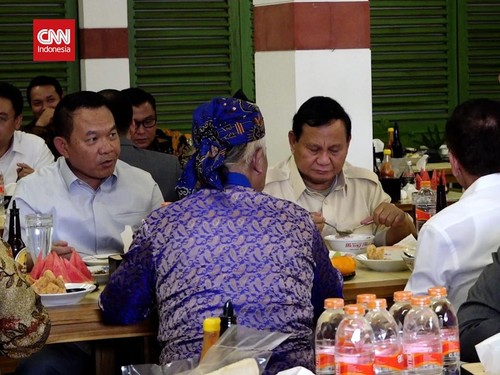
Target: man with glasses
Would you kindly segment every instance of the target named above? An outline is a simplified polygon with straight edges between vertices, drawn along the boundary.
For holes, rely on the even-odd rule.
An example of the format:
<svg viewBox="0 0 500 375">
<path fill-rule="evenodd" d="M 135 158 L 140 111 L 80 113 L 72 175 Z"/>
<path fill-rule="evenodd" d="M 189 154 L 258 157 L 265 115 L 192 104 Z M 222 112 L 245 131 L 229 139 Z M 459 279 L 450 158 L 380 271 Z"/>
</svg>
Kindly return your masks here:
<svg viewBox="0 0 500 375">
<path fill-rule="evenodd" d="M 23 97 L 19 89 L 8 83 L 4 82 L 0 82 L 0 170 L 3 174 L 4 184 L 14 183 L 19 179 L 31 173 L 36 169 L 54 162 L 54 157 L 45 143 L 40 137 L 19 131 L 22 120 Z"/>
<path fill-rule="evenodd" d="M 173 149 L 172 138 L 157 128 L 156 101 L 151 94 L 139 88 L 129 88 L 122 91 L 129 99 L 133 107 L 133 121 L 130 130 L 130 137 L 133 142 L 138 148 L 173 154 Z"/>
</svg>

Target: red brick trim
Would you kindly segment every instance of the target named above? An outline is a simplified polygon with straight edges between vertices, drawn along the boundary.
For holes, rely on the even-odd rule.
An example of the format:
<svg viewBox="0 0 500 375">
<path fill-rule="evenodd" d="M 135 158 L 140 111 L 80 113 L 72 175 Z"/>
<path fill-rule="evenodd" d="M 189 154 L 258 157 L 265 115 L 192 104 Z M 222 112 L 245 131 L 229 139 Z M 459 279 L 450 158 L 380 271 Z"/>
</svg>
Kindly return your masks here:
<svg viewBox="0 0 500 375">
<path fill-rule="evenodd" d="M 310 50 L 323 49 L 339 49 L 370 48 L 370 10 L 368 1 L 361 2 L 322 2 L 292 3 L 254 7 L 254 42 L 256 51 Z"/>
<path fill-rule="evenodd" d="M 80 51 L 80 58 L 84 59 L 101 58 L 128 58 L 128 32 L 127 28 L 109 28 L 105 29 L 79 29 Z"/>
</svg>

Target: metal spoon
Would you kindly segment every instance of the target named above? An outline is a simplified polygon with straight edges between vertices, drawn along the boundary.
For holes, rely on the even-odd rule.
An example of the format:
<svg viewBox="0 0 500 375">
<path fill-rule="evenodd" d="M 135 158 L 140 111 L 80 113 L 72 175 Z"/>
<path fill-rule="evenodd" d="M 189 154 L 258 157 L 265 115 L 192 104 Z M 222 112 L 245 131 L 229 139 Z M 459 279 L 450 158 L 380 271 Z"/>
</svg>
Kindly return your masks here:
<svg viewBox="0 0 500 375">
<path fill-rule="evenodd" d="M 372 220 L 367 223 L 363 224 L 361 224 L 349 230 L 340 230 L 334 225 L 325 221 L 324 224 L 325 224 L 335 229 L 337 233 L 340 237 L 344 237 L 349 235 L 353 233 L 356 230 L 364 226 L 369 225 L 373 223 L 373 220 Z"/>
</svg>

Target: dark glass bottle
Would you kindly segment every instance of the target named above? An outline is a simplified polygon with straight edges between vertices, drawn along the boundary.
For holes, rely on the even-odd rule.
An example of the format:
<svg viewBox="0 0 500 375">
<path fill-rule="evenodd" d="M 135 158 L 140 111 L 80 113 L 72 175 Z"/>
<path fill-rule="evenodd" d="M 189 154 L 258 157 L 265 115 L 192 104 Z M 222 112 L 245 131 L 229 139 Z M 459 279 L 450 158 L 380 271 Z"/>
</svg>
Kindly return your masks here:
<svg viewBox="0 0 500 375">
<path fill-rule="evenodd" d="M 397 122 L 395 122 L 394 128 L 394 132 L 392 150 L 392 157 L 395 158 L 402 158 L 404 155 L 404 151 L 403 146 L 400 139 L 399 127 Z"/>
<path fill-rule="evenodd" d="M 9 230 L 9 234 L 7 242 L 11 248 L 14 259 L 24 265 L 25 265 L 26 251 L 26 247 L 21 237 L 19 210 L 16 206 L 15 199 L 12 203 L 12 208 L 10 209 Z"/>
<path fill-rule="evenodd" d="M 376 152 L 375 151 L 375 146 L 373 146 L 373 171 L 380 179 L 380 172 L 379 168 L 377 164 Z"/>
<path fill-rule="evenodd" d="M 446 196 L 445 186 L 441 184 L 438 184 L 436 190 L 436 213 L 447 207 L 447 203 Z"/>
<path fill-rule="evenodd" d="M 237 318 L 235 314 L 234 313 L 234 309 L 231 300 L 227 300 L 223 308 L 223 313 L 220 317 L 220 336 L 222 336 L 225 331 L 231 326 L 237 324 Z"/>
</svg>

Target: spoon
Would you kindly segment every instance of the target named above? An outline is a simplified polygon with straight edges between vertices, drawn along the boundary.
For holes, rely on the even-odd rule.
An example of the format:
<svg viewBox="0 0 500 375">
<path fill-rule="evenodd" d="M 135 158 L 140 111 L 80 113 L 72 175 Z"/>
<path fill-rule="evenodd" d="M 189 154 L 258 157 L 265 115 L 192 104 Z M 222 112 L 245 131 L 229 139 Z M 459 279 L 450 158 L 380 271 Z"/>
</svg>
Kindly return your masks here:
<svg viewBox="0 0 500 375">
<path fill-rule="evenodd" d="M 373 223 L 373 220 L 370 221 L 364 224 L 360 224 L 353 228 L 349 230 L 349 229 L 341 231 L 334 225 L 325 221 L 324 224 L 325 224 L 335 229 L 337 233 L 340 237 L 344 237 L 349 235 L 353 233 L 356 230 L 364 226 L 369 225 Z"/>
</svg>

